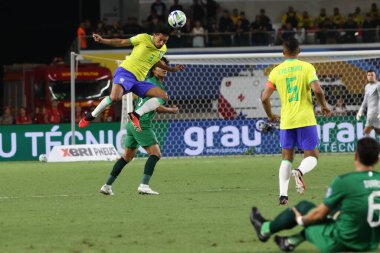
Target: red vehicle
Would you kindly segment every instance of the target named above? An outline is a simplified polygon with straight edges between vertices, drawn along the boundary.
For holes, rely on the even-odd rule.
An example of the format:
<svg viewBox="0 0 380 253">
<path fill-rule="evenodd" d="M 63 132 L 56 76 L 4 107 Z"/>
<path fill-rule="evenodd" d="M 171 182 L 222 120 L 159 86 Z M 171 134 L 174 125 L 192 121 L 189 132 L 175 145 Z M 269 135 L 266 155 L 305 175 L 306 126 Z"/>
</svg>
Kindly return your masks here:
<svg viewBox="0 0 380 253">
<path fill-rule="evenodd" d="M 29 114 L 33 115 L 37 108 L 45 107 L 46 109 L 50 109 L 53 101 L 57 101 L 58 107 L 63 115 L 62 122 L 70 122 L 70 118 L 71 106 L 70 102 L 71 98 L 70 86 L 70 66 L 65 64 L 47 65 L 42 65 L 24 64 L 22 65 L 5 66 L 4 71 L 4 88 L 3 97 L 4 105 L 7 105 L 14 109 L 22 107 L 26 107 Z M 78 113 L 83 115 L 85 111 L 92 111 L 93 107 L 97 106 L 103 97 L 109 95 L 112 87 L 112 75 L 110 70 L 95 63 L 79 64 L 76 70 L 75 91 L 77 112 L 79 107 L 82 109 Z M 116 117 L 113 107 L 109 107 L 100 118 L 101 121 L 115 121 Z"/>
</svg>

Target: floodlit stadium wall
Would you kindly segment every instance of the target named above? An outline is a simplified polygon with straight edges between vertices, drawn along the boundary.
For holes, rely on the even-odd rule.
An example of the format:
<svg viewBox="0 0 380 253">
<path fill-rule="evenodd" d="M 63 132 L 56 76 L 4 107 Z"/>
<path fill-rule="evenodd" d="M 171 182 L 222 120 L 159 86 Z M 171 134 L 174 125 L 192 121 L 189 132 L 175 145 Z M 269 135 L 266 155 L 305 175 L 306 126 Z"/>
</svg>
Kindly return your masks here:
<svg viewBox="0 0 380 253">
<path fill-rule="evenodd" d="M 187 67 L 185 71 L 168 75 L 165 84 L 170 98 L 169 105 L 177 105 L 180 109 L 179 115 L 161 114 L 156 116 L 154 127 L 164 157 L 184 157 L 234 155 L 280 154 L 279 133 L 277 129 L 267 132 L 261 130 L 260 123 L 266 122 L 266 117 L 261 105 L 260 96 L 270 70 L 283 60 L 281 54 L 236 54 L 225 55 L 169 55 L 172 64 L 184 63 Z M 363 136 L 364 116 L 358 121 L 354 118 L 363 98 L 362 94 L 366 83 L 366 70 L 371 69 L 378 70 L 380 65 L 380 52 L 376 50 L 369 51 L 323 52 L 302 53 L 303 59 L 312 62 L 315 67 L 329 104 L 335 115 L 328 118 L 321 116 L 318 107 L 315 107 L 321 144 L 320 148 L 321 152 L 354 152 L 356 141 Z M 36 160 L 39 154 L 48 153 L 54 145 L 69 145 L 72 134 L 69 123 L 58 125 L 34 125 L 24 126 L 20 125 L 4 126 L 0 127 L 0 161 L 13 160 Z M 87 129 L 75 129 L 75 144 L 113 143 L 119 152 L 123 152 L 123 138 L 125 130 L 120 123 L 93 123 Z M 122 61 L 123 57 L 94 57 L 82 55 L 88 60 L 116 63 L 117 58 Z M 271 100 L 274 112 L 279 113 L 280 105 L 278 96 L 275 92 Z M 343 109 L 337 107 L 339 103 L 344 104 Z M 141 149 L 140 156 L 145 155 Z"/>
</svg>

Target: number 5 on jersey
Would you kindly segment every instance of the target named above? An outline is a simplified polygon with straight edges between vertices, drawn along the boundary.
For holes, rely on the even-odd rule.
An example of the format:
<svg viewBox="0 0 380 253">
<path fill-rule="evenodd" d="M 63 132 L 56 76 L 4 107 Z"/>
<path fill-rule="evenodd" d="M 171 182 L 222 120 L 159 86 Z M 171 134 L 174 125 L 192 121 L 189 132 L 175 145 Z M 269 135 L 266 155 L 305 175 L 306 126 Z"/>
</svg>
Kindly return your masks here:
<svg viewBox="0 0 380 253">
<path fill-rule="evenodd" d="M 294 91 L 294 96 L 291 97 L 287 100 L 290 102 L 294 101 L 298 101 L 299 98 L 298 87 L 297 85 L 291 86 L 291 83 L 295 81 L 296 79 L 296 77 L 289 77 L 291 78 L 286 78 L 287 92 L 289 93 L 293 93 Z"/>
</svg>

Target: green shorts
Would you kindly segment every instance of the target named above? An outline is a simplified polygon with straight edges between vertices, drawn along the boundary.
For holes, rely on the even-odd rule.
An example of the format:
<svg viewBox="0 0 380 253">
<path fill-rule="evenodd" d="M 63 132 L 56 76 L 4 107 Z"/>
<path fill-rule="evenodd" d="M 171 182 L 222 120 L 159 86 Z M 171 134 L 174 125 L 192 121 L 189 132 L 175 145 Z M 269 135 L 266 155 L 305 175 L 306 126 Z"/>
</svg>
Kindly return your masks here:
<svg viewBox="0 0 380 253">
<path fill-rule="evenodd" d="M 127 148 L 137 148 L 140 146 L 144 147 L 148 147 L 157 144 L 158 142 L 155 134 L 151 127 L 143 127 L 142 125 L 142 130 L 141 132 L 137 132 L 135 128 L 133 127 L 132 123 L 128 122 L 127 125 L 127 130 L 125 146 Z"/>
<path fill-rule="evenodd" d="M 338 242 L 334 233 L 335 227 L 335 222 L 331 220 L 325 223 L 313 225 L 306 227 L 305 228 L 305 234 L 307 241 L 308 241 L 314 245 L 322 252 L 340 252 L 345 250 L 345 248 L 342 244 Z"/>
</svg>

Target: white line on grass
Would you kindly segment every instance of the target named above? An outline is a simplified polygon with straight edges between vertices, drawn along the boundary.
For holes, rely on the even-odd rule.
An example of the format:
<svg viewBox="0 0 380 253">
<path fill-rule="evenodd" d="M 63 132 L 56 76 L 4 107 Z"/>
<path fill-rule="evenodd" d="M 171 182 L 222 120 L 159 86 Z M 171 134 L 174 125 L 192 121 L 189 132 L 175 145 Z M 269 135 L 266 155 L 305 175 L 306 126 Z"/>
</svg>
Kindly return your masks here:
<svg viewBox="0 0 380 253">
<path fill-rule="evenodd" d="M 0 200 L 14 199 L 29 198 L 59 198 L 80 197 L 100 196 L 100 194 L 78 194 L 74 195 L 62 194 L 56 194 L 52 195 L 42 195 L 22 196 L 0 196 Z M 166 194 L 191 193 L 212 192 L 221 192 L 242 191 L 253 191 L 256 189 L 248 188 L 221 188 L 217 189 L 212 189 L 196 191 L 192 191 L 178 192 L 179 191 L 173 192 L 166 192 Z"/>
<path fill-rule="evenodd" d="M 54 195 L 41 195 L 25 196 L 19 197 L 21 196 L 0 196 L 0 200 L 5 199 L 11 199 L 28 198 L 54 198 L 59 197 L 57 198 L 64 197 L 64 198 L 71 197 L 84 197 L 95 196 L 95 194 L 81 194 L 73 195 L 61 194 L 58 194 Z"/>
</svg>

